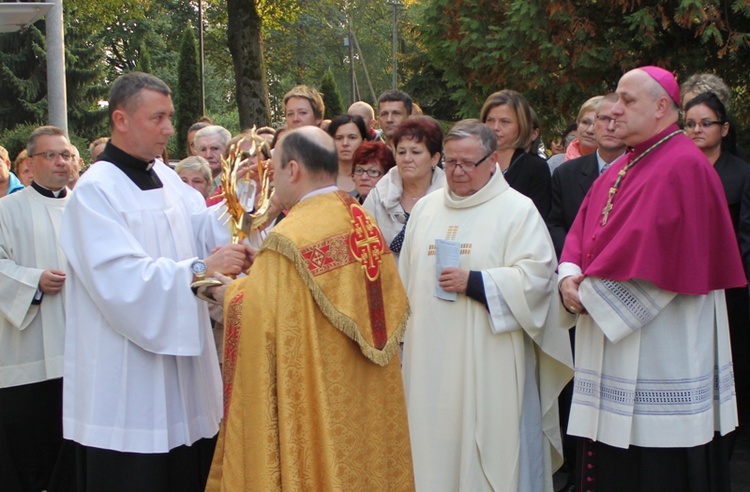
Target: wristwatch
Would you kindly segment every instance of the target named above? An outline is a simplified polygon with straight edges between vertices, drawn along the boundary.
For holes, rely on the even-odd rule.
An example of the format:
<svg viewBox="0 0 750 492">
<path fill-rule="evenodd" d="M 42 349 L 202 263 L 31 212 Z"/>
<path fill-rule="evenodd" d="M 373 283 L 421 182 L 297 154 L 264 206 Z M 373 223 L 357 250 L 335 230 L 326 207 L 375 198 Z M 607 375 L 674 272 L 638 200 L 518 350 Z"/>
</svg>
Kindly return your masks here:
<svg viewBox="0 0 750 492">
<path fill-rule="evenodd" d="M 198 259 L 191 264 L 190 268 L 197 281 L 199 281 L 204 279 L 207 271 L 207 267 L 205 261 Z"/>
</svg>

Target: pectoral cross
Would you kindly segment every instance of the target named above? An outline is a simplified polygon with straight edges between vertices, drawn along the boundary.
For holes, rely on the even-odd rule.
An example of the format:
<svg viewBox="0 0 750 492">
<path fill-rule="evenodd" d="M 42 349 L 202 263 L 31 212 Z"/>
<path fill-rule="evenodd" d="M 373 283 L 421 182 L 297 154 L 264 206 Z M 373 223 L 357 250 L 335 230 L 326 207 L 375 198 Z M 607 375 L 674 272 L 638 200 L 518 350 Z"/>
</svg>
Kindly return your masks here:
<svg viewBox="0 0 750 492">
<path fill-rule="evenodd" d="M 608 216 L 611 211 L 613 207 L 613 198 L 617 190 L 616 186 L 609 189 L 609 195 L 607 203 L 602 212 L 603 217 L 601 225 L 604 226 L 606 225 L 608 220 Z"/>
</svg>

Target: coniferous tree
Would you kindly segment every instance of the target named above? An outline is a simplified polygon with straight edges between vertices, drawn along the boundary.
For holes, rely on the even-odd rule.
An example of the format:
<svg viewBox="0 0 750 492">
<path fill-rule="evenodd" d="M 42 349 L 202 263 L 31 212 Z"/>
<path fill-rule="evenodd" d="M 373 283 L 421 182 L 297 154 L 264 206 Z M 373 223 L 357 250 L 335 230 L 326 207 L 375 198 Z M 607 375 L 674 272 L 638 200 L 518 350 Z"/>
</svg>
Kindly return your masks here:
<svg viewBox="0 0 750 492">
<path fill-rule="evenodd" d="M 326 116 L 329 119 L 344 113 L 342 97 L 332 73 L 329 68 L 324 75 L 321 81 L 320 91 L 322 95 L 325 106 Z"/>
<path fill-rule="evenodd" d="M 99 102 L 107 99 L 108 89 L 105 84 L 103 58 L 103 51 L 99 42 L 91 40 L 73 25 L 66 28 L 66 87 L 68 106 L 68 121 L 70 133 L 82 138 L 88 142 L 108 134 L 107 119 L 107 109 L 100 106 Z"/>
<path fill-rule="evenodd" d="M 0 86 L 4 95 L 0 99 L 0 131 L 10 129 L 20 124 L 29 123 L 40 123 L 47 120 L 47 99 L 46 58 L 44 30 L 44 21 L 40 21 L 21 32 L 0 34 Z"/>
<path fill-rule="evenodd" d="M 178 64 L 178 76 L 177 89 L 175 94 L 176 104 L 176 136 L 179 150 L 178 157 L 189 155 L 186 138 L 189 127 L 202 116 L 202 98 L 200 82 L 200 73 L 198 47 L 192 28 L 187 28 L 183 35 Z"/>
<path fill-rule="evenodd" d="M 137 63 L 135 69 L 137 71 L 152 74 L 151 57 L 146 45 L 147 44 L 142 42 L 139 48 L 139 53 Z"/>
</svg>

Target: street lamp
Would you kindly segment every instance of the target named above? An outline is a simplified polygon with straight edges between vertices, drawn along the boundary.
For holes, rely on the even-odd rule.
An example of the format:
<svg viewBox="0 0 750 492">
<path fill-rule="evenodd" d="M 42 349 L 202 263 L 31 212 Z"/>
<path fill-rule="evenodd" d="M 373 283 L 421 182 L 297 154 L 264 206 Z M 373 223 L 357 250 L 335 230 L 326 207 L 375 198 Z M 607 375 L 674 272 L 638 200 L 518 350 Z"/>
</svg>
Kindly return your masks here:
<svg viewBox="0 0 750 492">
<path fill-rule="evenodd" d="M 398 9 L 403 7 L 404 3 L 394 0 L 388 0 L 387 4 L 392 6 L 393 10 L 392 40 L 392 61 L 393 65 L 392 82 L 392 88 L 397 89 L 398 82 L 397 81 L 397 31 Z"/>
</svg>

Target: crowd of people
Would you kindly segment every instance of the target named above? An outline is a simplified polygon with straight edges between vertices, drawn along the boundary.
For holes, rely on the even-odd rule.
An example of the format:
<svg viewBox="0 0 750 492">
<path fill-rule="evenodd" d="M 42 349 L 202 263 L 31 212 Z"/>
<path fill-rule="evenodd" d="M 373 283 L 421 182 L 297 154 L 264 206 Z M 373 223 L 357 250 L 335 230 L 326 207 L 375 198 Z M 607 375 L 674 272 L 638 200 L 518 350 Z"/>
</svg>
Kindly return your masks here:
<svg viewBox="0 0 750 492">
<path fill-rule="evenodd" d="M 467 490 L 553 491 L 553 472 L 566 471 L 565 491 L 729 491 L 729 464 L 736 434 L 750 419 L 750 305 L 745 272 L 750 270 L 750 169 L 731 117 L 731 92 L 716 74 L 695 74 L 680 86 L 671 71 L 649 65 L 623 73 L 616 90 L 584 101 L 574 123 L 550 141 L 551 157 L 544 152 L 538 116 L 521 92 L 501 90 L 488 97 L 476 119 L 461 120 L 446 130 L 400 90 L 384 91 L 375 106 L 358 100 L 343 114 L 327 119 L 321 94 L 311 86 L 296 86 L 283 97 L 284 125 L 231 132 L 205 118 L 174 138 L 172 92 L 160 79 L 136 71 L 121 76 L 111 86 L 109 100 L 110 135 L 90 143 L 91 165 L 82 173 L 83 159 L 62 130 L 48 125 L 37 128 L 12 166 L 6 150 L 0 153 L 0 490 L 19 491 Z M 248 221 L 260 218 L 239 242 L 225 222 L 229 193 L 238 193 Z M 164 156 L 169 138 L 185 139 L 191 155 L 171 166 Z"/>
</svg>

